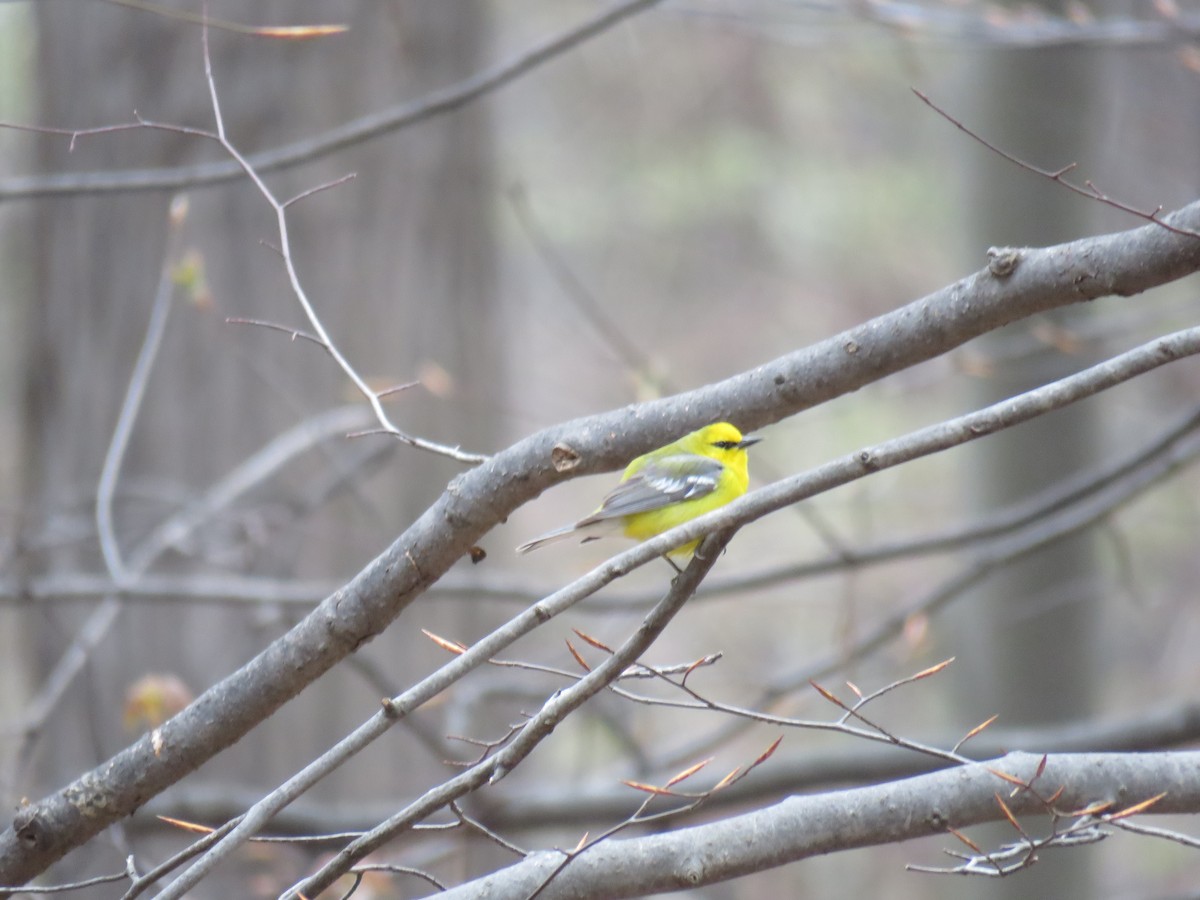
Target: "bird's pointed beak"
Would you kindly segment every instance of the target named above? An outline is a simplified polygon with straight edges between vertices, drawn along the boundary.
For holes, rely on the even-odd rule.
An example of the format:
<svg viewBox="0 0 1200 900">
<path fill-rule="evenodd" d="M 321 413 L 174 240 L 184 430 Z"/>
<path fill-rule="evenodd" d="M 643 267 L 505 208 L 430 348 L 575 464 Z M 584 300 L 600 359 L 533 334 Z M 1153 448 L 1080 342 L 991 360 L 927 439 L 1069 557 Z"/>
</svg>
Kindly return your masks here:
<svg viewBox="0 0 1200 900">
<path fill-rule="evenodd" d="M 752 435 L 750 436 L 746 436 L 739 442 L 738 447 L 741 449 L 745 449 L 762 441 L 762 437 Z"/>
</svg>

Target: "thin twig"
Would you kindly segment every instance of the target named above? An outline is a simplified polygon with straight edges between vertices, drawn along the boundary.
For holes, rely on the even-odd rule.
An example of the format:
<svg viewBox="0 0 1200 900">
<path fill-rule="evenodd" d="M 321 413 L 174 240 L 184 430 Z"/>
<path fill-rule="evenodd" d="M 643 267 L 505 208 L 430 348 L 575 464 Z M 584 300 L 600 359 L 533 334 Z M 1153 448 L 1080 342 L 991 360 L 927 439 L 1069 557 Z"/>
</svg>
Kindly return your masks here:
<svg viewBox="0 0 1200 900">
<path fill-rule="evenodd" d="M 1195 849 L 1200 849 L 1200 840 L 1173 830 L 1160 828 L 1122 819 L 1106 822 L 1112 826 L 1136 834 L 1158 838 L 1176 843 Z"/>
<path fill-rule="evenodd" d="M 205 76 L 215 123 L 217 139 L 227 154 L 236 161 L 274 212 L 280 241 L 279 249 L 293 294 L 315 332 L 318 341 L 368 402 L 378 420 L 390 435 L 413 447 L 469 464 L 478 464 L 486 460 L 486 456 L 465 451 L 408 434 L 392 423 L 378 395 L 358 372 L 331 338 L 300 280 L 291 252 L 290 234 L 285 205 L 280 202 L 266 184 L 259 173 L 228 138 L 212 67 L 207 30 L 202 32 L 203 40 Z"/>
<path fill-rule="evenodd" d="M 821 688 L 822 695 L 864 723 L 866 729 L 847 724 L 844 717 L 837 721 L 807 720 L 767 713 L 753 708 L 747 708 L 712 700 L 682 681 L 663 676 L 662 680 L 689 696 L 690 700 L 679 700 L 635 694 L 627 689 L 614 685 L 609 689 L 619 696 L 644 705 L 668 708 L 716 712 L 734 717 L 742 721 L 805 730 L 836 733 L 875 742 L 901 747 L 929 757 L 957 764 L 966 764 L 973 760 L 957 753 L 894 735 L 860 714 L 861 704 L 851 709 Z M 877 698 L 900 684 L 912 683 L 919 676 L 914 676 L 893 684 L 872 695 Z"/>
<path fill-rule="evenodd" d="M 526 900 L 536 900 L 562 872 L 582 854 L 632 827 L 645 825 L 694 811 L 706 803 L 717 793 L 731 787 L 746 777 L 773 755 L 781 740 L 775 741 L 769 748 L 750 764 L 735 770 L 720 781 L 710 789 L 699 793 L 686 794 L 672 790 L 673 786 L 684 778 L 689 777 L 705 765 L 707 761 L 693 766 L 682 776 L 676 776 L 669 781 L 667 788 L 651 790 L 635 812 L 622 821 L 595 836 L 586 835 L 572 851 L 562 851 L 564 858 L 531 893 L 527 895 Z M 646 812 L 657 796 L 667 795 L 689 801 L 681 806 L 651 814 Z"/>
<path fill-rule="evenodd" d="M 465 813 L 457 802 L 453 801 L 447 806 L 465 827 L 478 833 L 488 840 L 516 855 L 523 858 L 528 856 L 529 852 L 508 841 L 495 832 Z"/>
<path fill-rule="evenodd" d="M 287 334 L 293 340 L 304 340 L 315 344 L 323 349 L 328 349 L 328 345 L 321 339 L 306 332 L 276 323 L 257 319 L 238 317 L 227 317 L 225 320 L 226 324 L 245 325 L 257 326 Z"/>
<path fill-rule="evenodd" d="M 349 173 L 341 177 L 305 190 L 291 198 L 285 201 L 281 204 L 285 209 L 298 202 L 308 198 L 317 193 L 337 187 L 352 180 L 357 177 L 357 173 Z"/>
<path fill-rule="evenodd" d="M 115 583 L 120 587 L 128 581 L 129 575 L 122 556 L 113 520 L 112 504 L 121 467 L 167 325 L 175 286 L 172 275 L 187 210 L 187 200 L 179 197 L 172 201 L 168 217 L 168 237 L 147 329 L 133 369 L 104 460 L 97 488 L 96 519 L 100 546 L 105 563 Z"/>
<path fill-rule="evenodd" d="M 1182 229 L 1165 222 L 1159 217 L 1165 208 L 1160 205 L 1148 212 L 1117 200 L 1098 190 L 1091 180 L 1085 180 L 1082 187 L 1067 180 L 1065 176 L 1077 168 L 1077 163 L 1073 162 L 1056 170 L 1046 170 L 1029 163 L 986 140 L 932 101 L 926 94 L 915 88 L 911 88 L 914 94 L 929 107 L 961 131 L 994 153 L 1023 169 L 1056 183 L 1079 195 L 1153 223 L 1173 233 L 1200 239 L 1200 233 L 1187 229 Z"/>
<path fill-rule="evenodd" d="M 124 872 L 98 876 L 80 881 L 56 885 L 36 886 L 0 886 L 0 894 L 6 895 L 10 894 L 49 895 L 79 891 L 94 886 L 127 880 L 129 876 L 128 872 Z"/>
<path fill-rule="evenodd" d="M 425 881 L 440 891 L 445 891 L 447 886 L 428 873 L 412 867 L 395 864 L 377 863 L 379 864 L 361 864 L 353 867 L 349 872 L 356 875 L 373 871 L 409 875 Z"/>
</svg>

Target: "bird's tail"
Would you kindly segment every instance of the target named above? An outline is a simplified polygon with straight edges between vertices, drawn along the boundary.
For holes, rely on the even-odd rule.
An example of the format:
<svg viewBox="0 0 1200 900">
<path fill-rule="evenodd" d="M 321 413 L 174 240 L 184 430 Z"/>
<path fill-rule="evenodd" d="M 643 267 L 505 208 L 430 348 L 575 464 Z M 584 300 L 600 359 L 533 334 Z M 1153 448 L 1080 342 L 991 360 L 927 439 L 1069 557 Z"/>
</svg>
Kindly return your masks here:
<svg viewBox="0 0 1200 900">
<path fill-rule="evenodd" d="M 622 526 L 620 519 L 611 519 L 597 520 L 589 517 L 577 522 L 561 527 L 539 536 L 517 547 L 515 551 L 519 554 L 527 553 L 542 546 L 578 536 L 583 543 L 620 531 Z"/>
<path fill-rule="evenodd" d="M 575 524 L 571 524 L 559 528 L 524 543 L 516 548 L 517 554 L 524 554 L 550 543 L 554 543 L 572 537 L 578 532 Z"/>
</svg>

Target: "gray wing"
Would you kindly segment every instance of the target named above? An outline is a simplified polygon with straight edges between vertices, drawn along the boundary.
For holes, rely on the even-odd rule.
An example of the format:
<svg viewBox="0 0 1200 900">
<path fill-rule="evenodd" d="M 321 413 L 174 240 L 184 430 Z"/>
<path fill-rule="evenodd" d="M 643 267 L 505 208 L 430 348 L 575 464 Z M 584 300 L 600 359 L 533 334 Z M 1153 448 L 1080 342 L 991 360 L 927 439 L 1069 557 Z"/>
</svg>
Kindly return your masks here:
<svg viewBox="0 0 1200 900">
<path fill-rule="evenodd" d="M 682 454 L 652 460 L 634 475 L 622 482 L 606 496 L 598 510 L 579 522 L 577 526 L 659 509 L 670 504 L 702 497 L 715 490 L 724 467 L 722 463 L 705 457 L 689 454 Z"/>
</svg>

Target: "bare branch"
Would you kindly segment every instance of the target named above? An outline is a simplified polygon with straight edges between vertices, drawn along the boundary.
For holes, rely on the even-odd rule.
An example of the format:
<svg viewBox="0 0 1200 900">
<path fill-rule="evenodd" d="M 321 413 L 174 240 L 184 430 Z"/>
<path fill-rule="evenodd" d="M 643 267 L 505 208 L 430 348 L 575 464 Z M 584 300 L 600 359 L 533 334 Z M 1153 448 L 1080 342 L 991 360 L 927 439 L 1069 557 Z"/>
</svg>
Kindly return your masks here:
<svg viewBox="0 0 1200 900">
<path fill-rule="evenodd" d="M 1091 180 L 1086 180 L 1082 187 L 1067 180 L 1065 176 L 1076 169 L 1077 163 L 1072 163 L 1053 171 L 1042 169 L 1027 162 L 1006 151 L 985 139 L 936 104 L 926 94 L 912 87 L 913 93 L 923 102 L 965 134 L 978 142 L 992 152 L 1023 169 L 1056 183 L 1079 195 L 1159 225 L 1173 233 L 1200 239 L 1200 233 L 1190 229 L 1179 228 L 1160 220 L 1164 208 L 1160 205 L 1150 211 L 1141 210 L 1113 198 L 1099 190 Z M 999 256 L 1004 251 L 996 251 Z"/>
<path fill-rule="evenodd" d="M 1001 818 L 993 797 L 1001 782 L 986 765 L 974 764 L 892 783 L 827 794 L 794 796 L 763 809 L 678 831 L 604 843 L 590 850 L 561 872 L 543 894 L 544 900 L 569 897 L 621 898 L 702 886 L 826 853 L 902 841 Z M 1134 798 L 1169 792 L 1154 812 L 1200 811 L 1200 752 L 1141 754 L 1137 758 L 1103 754 L 1051 756 L 1043 777 L 1050 783 L 1063 785 L 1062 803 L 1084 806 L 1097 797 L 1122 795 Z M 562 861 L 559 852 L 545 852 L 439 895 L 447 900 L 524 895 L 537 888 Z M 1041 755 L 1011 753 L 991 765 L 1028 781 L 1041 762 Z M 1045 812 L 1041 800 L 1026 792 L 1008 803 L 1017 814 Z M 697 854 L 697 847 L 721 847 L 721 853 Z"/>
<path fill-rule="evenodd" d="M 228 324 L 257 326 L 284 333 L 294 340 L 303 340 L 315 344 L 323 349 L 327 349 L 327 345 L 319 338 L 306 332 L 275 323 L 257 319 L 238 317 L 228 317 L 224 320 Z"/>
<path fill-rule="evenodd" d="M 1180 844 L 1193 849 L 1200 849 L 1200 840 L 1173 830 L 1159 828 L 1129 821 L 1120 820 L 1109 822 L 1114 826 L 1129 832 L 1145 836 L 1154 837 Z"/>
<path fill-rule="evenodd" d="M 62 894 L 83 890 L 90 887 L 105 884 L 111 884 L 129 879 L 128 871 L 106 875 L 98 876 L 80 881 L 56 885 L 36 886 L 6 886 L 0 885 L 0 893 L 6 893 L 11 892 L 36 896 Z"/>
<path fill-rule="evenodd" d="M 292 256 L 286 203 L 281 203 L 267 186 L 258 171 L 254 169 L 228 137 L 222 114 L 208 46 L 208 30 L 203 31 L 205 71 L 212 109 L 217 128 L 217 139 L 226 153 L 238 163 L 274 212 L 280 241 L 279 249 L 293 293 L 315 333 L 317 340 L 369 403 L 376 417 L 388 434 L 415 448 L 441 455 L 463 463 L 476 464 L 486 459 L 482 455 L 464 452 L 460 448 L 447 446 L 408 434 L 394 425 L 383 407 L 379 394 L 368 385 L 330 336 L 302 284 Z"/>
<path fill-rule="evenodd" d="M 172 276 L 187 208 L 187 200 L 178 196 L 172 203 L 168 217 L 168 239 L 147 329 L 122 403 L 105 458 L 97 487 L 96 510 L 97 531 L 104 561 L 114 582 L 120 587 L 127 582 L 130 574 L 123 559 L 113 520 L 112 503 L 122 463 L 166 328 L 175 286 Z"/>
</svg>

